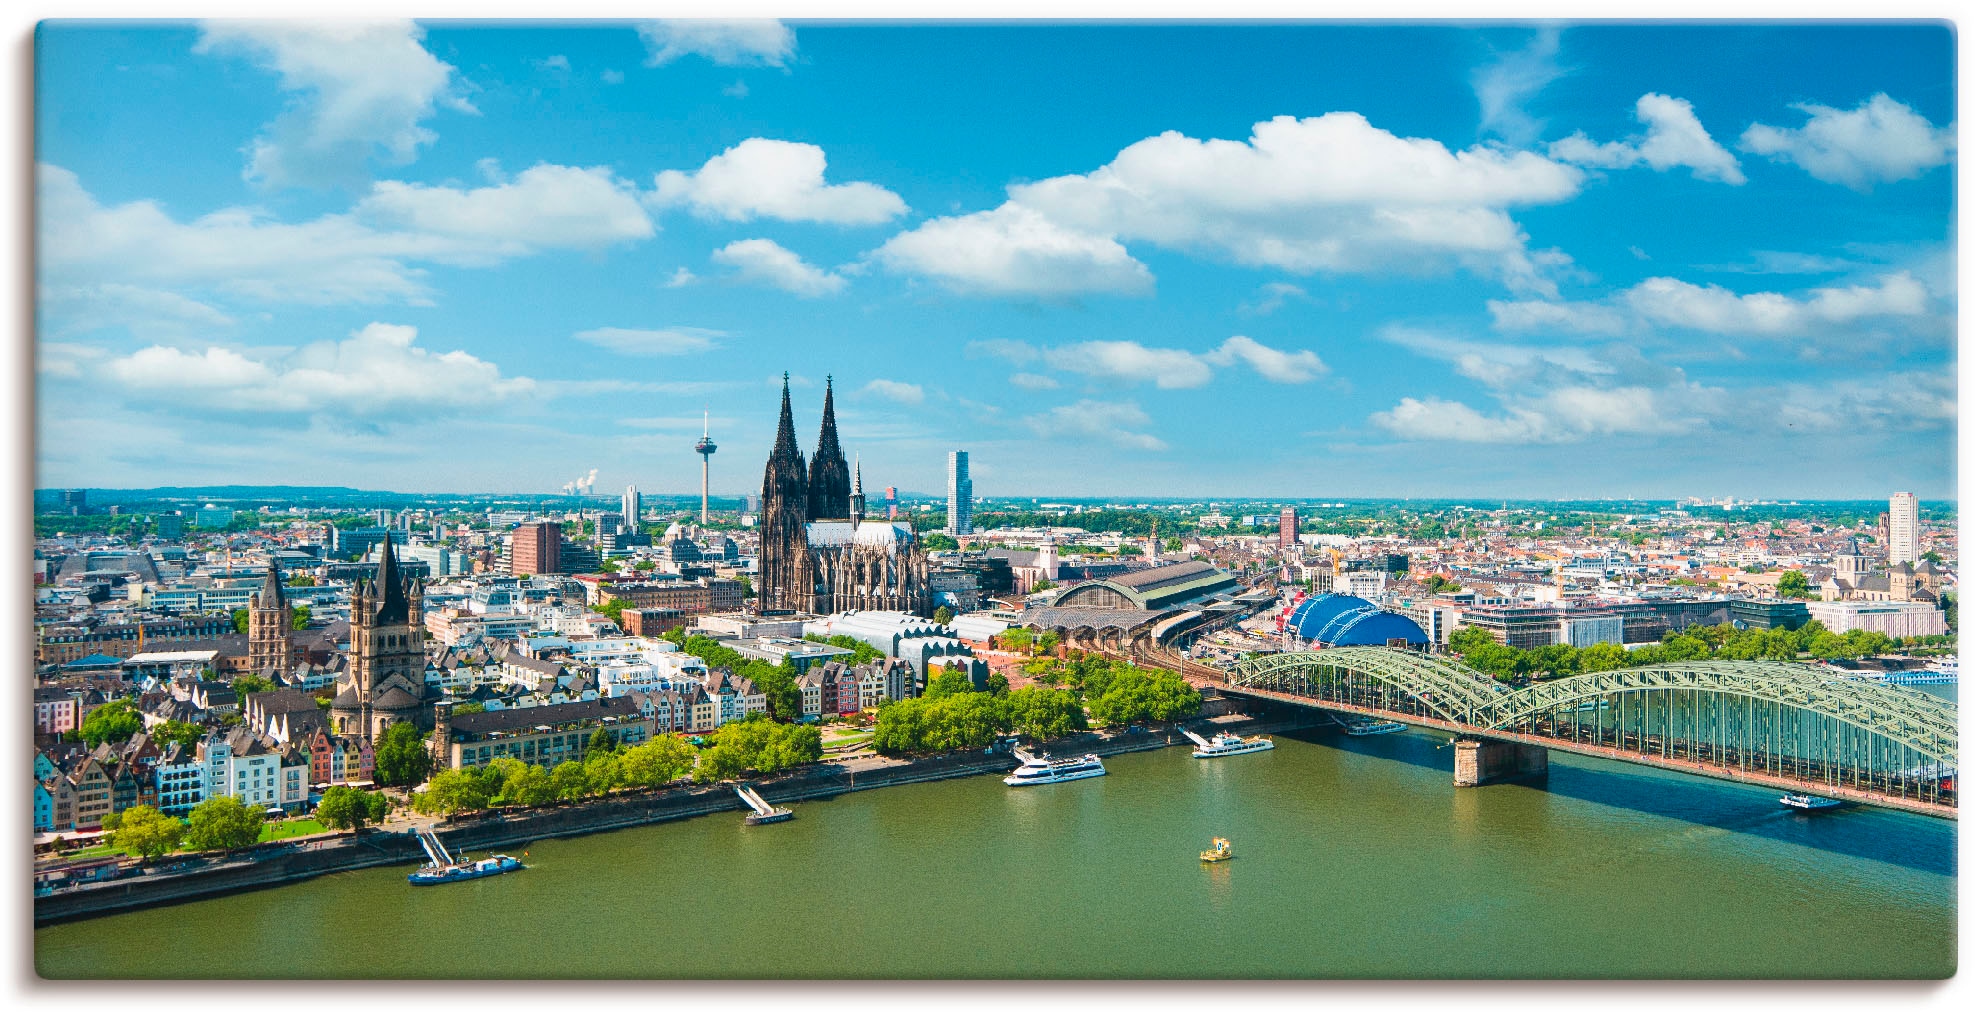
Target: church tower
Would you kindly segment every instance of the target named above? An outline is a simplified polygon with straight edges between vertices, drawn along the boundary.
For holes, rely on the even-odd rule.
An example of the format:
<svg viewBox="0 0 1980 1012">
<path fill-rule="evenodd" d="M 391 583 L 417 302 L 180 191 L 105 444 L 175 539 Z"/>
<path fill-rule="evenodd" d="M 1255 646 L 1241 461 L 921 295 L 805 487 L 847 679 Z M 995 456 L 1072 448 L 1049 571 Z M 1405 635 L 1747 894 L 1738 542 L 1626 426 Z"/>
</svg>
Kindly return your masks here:
<svg viewBox="0 0 1980 1012">
<path fill-rule="evenodd" d="M 809 555 L 805 527 L 809 501 L 805 459 L 797 447 L 786 373 L 775 445 L 765 467 L 761 498 L 758 606 L 760 610 L 808 609 L 813 588 L 809 573 Z"/>
<path fill-rule="evenodd" d="M 849 471 L 841 449 L 837 432 L 831 379 L 828 375 L 821 426 L 817 447 L 812 457 L 809 476 L 809 493 L 806 518 L 813 521 L 846 519 L 846 509 L 851 492 Z"/>
<path fill-rule="evenodd" d="M 340 731 L 372 739 L 391 723 L 404 721 L 425 727 L 432 719 L 431 703 L 438 694 L 425 681 L 426 665 L 423 590 L 419 580 L 402 575 L 391 537 L 384 539 L 375 579 L 359 581 L 353 588 L 351 603 L 350 654 L 347 680 L 333 703 L 332 714 Z"/>
<path fill-rule="evenodd" d="M 250 599 L 248 610 L 248 648 L 250 673 L 269 678 L 279 686 L 291 672 L 292 659 L 291 638 L 291 613 L 278 565 L 271 554 L 266 578 L 263 585 Z"/>
</svg>

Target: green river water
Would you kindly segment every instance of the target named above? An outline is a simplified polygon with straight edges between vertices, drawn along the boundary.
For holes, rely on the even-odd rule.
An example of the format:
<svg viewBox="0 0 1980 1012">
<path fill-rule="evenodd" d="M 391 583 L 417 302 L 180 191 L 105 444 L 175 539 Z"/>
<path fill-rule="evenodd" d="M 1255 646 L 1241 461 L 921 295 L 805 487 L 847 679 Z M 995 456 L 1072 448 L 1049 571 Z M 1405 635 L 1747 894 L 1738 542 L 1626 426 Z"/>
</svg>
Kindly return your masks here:
<svg viewBox="0 0 1980 1012">
<path fill-rule="evenodd" d="M 1416 732 L 1359 738 L 1305 731 L 1270 752 L 1203 761 L 1178 748 L 1108 757 L 1106 778 L 1014 790 L 990 776 L 881 789 L 797 804 L 794 822 L 746 829 L 739 813 L 531 844 L 524 873 L 421 890 L 406 885 L 407 867 L 344 872 L 284 887 L 46 927 L 35 932 L 38 972 L 56 978 L 181 977 L 1577 977 L 1588 976 L 1943 977 L 1954 971 L 1954 823 L 1862 807 L 1812 817 L 1781 808 L 1772 792 L 1555 752 L 1545 784 L 1454 789 L 1443 737 Z M 1217 834 L 1233 840 L 1235 860 L 1206 867 L 1195 856 Z"/>
</svg>

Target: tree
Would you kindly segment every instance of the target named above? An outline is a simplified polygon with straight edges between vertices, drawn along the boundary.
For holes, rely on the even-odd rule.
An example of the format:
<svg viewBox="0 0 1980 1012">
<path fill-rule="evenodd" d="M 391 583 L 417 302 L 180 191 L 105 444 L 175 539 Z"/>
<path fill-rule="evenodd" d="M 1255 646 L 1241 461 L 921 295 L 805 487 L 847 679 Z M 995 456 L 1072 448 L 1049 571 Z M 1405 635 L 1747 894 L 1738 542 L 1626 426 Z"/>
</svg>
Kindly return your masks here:
<svg viewBox="0 0 1980 1012">
<path fill-rule="evenodd" d="M 246 634 L 249 630 L 249 618 L 247 609 L 243 608 L 232 609 L 231 616 L 232 623 L 237 634 Z"/>
<path fill-rule="evenodd" d="M 1180 537 L 1172 536 L 1164 540 L 1163 547 L 1163 551 L 1168 552 L 1178 552 L 1182 550 L 1183 546 L 1183 542 Z"/>
<path fill-rule="evenodd" d="M 414 795 L 414 809 L 424 814 L 437 814 L 448 818 L 460 812 L 480 810 L 487 807 L 492 796 L 482 776 L 469 769 L 446 769 L 435 775 L 423 791 Z"/>
<path fill-rule="evenodd" d="M 624 626 L 623 613 L 627 605 L 624 599 L 615 598 L 602 605 L 592 608 L 596 612 L 606 616 L 622 627 Z"/>
<path fill-rule="evenodd" d="M 960 547 L 958 540 L 945 532 L 935 531 L 923 535 L 923 547 L 930 551 L 954 550 Z"/>
<path fill-rule="evenodd" d="M 413 724 L 398 721 L 388 726 L 375 742 L 374 779 L 382 786 L 411 786 L 424 780 L 432 769 L 432 758 L 424 737 Z"/>
<path fill-rule="evenodd" d="M 628 786 L 651 789 L 664 786 L 689 774 L 695 766 L 697 750 L 678 735 L 666 734 L 628 749 L 620 758 L 622 772 Z"/>
<path fill-rule="evenodd" d="M 248 674 L 237 677 L 229 684 L 237 696 L 243 699 L 250 694 L 270 691 L 274 690 L 274 684 L 267 678 L 257 674 Z"/>
<path fill-rule="evenodd" d="M 583 764 L 573 760 L 565 760 L 551 771 L 551 785 L 557 799 L 561 801 L 578 801 L 588 796 L 591 792 L 591 786 Z"/>
<path fill-rule="evenodd" d="M 300 631 L 307 629 L 312 616 L 311 608 L 306 605 L 295 605 L 291 611 L 291 630 Z"/>
<path fill-rule="evenodd" d="M 316 818 L 326 826 L 335 829 L 361 830 L 367 825 L 382 821 L 389 810 L 389 801 L 383 793 L 362 791 L 346 786 L 338 785 L 327 789 L 316 810 Z"/>
<path fill-rule="evenodd" d="M 450 713 L 454 716 L 458 716 L 486 712 L 486 706 L 480 701 L 469 701 L 454 705 Z"/>
<path fill-rule="evenodd" d="M 188 847 L 195 850 L 234 850 L 253 845 L 258 839 L 266 817 L 262 809 L 249 807 L 233 796 L 224 795 L 210 798 L 197 806 L 190 813 L 184 839 Z"/>
<path fill-rule="evenodd" d="M 616 747 L 616 739 L 607 728 L 600 726 L 588 740 L 586 751 L 586 755 L 611 752 Z"/>
<path fill-rule="evenodd" d="M 955 613 L 952 609 L 945 605 L 935 609 L 933 616 L 933 620 L 937 623 L 945 626 L 952 622 L 955 617 Z"/>
<path fill-rule="evenodd" d="M 79 730 L 81 738 L 93 748 L 106 741 L 114 743 L 126 741 L 143 729 L 143 720 L 133 700 L 126 698 L 113 701 L 93 709 L 84 720 Z"/>
<path fill-rule="evenodd" d="M 1026 688 L 1011 691 L 1006 698 L 1012 729 L 1034 741 L 1046 741 L 1086 727 L 1085 713 L 1076 694 L 1069 690 Z"/>
<path fill-rule="evenodd" d="M 176 743 L 188 750 L 195 748 L 206 735 L 206 729 L 198 725 L 175 720 L 168 720 L 152 728 L 150 732 L 151 738 L 162 746 L 171 743 Z"/>
<path fill-rule="evenodd" d="M 556 799 L 556 792 L 549 771 L 539 765 L 519 764 L 518 768 L 510 770 L 504 779 L 499 798 L 506 804 L 527 807 L 535 807 L 548 804 Z"/>
<path fill-rule="evenodd" d="M 959 693 L 974 692 L 974 687 L 968 675 L 952 667 L 945 667 L 934 678 L 930 679 L 923 693 L 923 697 L 932 701 Z"/>
<path fill-rule="evenodd" d="M 1777 585 L 1777 592 L 1780 597 L 1787 598 L 1803 598 L 1810 597 L 1810 587 L 1805 574 L 1798 570 L 1789 570 L 1782 574 Z"/>
<path fill-rule="evenodd" d="M 317 584 L 314 578 L 306 574 L 297 573 L 293 575 L 286 581 L 288 587 L 312 587 Z"/>
<path fill-rule="evenodd" d="M 178 845 L 183 835 L 184 827 L 177 818 L 165 816 L 152 806 L 137 805 L 121 813 L 121 818 L 110 834 L 110 844 L 144 860 L 153 859 L 168 852 Z"/>
<path fill-rule="evenodd" d="M 737 576 L 735 579 L 741 586 L 744 599 L 751 598 L 756 596 L 752 581 L 746 576 Z"/>
<path fill-rule="evenodd" d="M 589 752 L 584 761 L 584 769 L 592 795 L 603 795 L 624 785 L 624 775 L 622 763 L 619 756 L 610 750 Z"/>
</svg>

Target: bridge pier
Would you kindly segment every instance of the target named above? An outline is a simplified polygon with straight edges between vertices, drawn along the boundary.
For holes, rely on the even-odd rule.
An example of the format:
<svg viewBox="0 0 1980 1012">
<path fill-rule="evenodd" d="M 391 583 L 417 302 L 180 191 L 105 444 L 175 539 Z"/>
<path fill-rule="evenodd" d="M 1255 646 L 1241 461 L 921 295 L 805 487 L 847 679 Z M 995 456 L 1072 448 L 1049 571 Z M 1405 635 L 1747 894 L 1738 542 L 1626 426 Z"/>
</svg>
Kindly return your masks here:
<svg viewBox="0 0 1980 1012">
<path fill-rule="evenodd" d="M 1455 753 L 1454 787 L 1472 787 L 1505 781 L 1546 775 L 1548 765 L 1547 750 L 1540 746 L 1486 739 L 1458 738 L 1453 742 Z"/>
</svg>

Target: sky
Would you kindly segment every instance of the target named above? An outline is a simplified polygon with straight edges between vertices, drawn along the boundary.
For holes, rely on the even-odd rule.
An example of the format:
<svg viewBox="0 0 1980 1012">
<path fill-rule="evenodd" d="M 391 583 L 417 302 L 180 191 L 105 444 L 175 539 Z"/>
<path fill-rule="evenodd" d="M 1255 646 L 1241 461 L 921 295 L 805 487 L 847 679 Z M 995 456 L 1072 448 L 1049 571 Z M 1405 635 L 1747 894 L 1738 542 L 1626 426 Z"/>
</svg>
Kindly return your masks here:
<svg viewBox="0 0 1980 1012">
<path fill-rule="evenodd" d="M 1949 499 L 1955 490 L 1954 40 L 1945 25 L 904 25 L 666 21 L 539 25 L 385 22 L 44 23 L 36 37 L 37 486 L 285 484 L 444 492 L 549 492 L 596 469 L 598 492 L 697 490 L 696 442 L 707 412 L 716 494 L 758 489 L 785 371 L 808 454 L 830 375 L 846 454 L 857 455 L 869 491 L 940 494 L 949 450 L 969 450 L 979 496 L 1883 497 L 1898 489 Z"/>
</svg>

